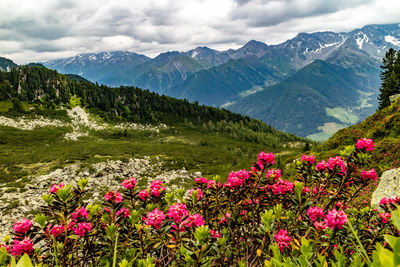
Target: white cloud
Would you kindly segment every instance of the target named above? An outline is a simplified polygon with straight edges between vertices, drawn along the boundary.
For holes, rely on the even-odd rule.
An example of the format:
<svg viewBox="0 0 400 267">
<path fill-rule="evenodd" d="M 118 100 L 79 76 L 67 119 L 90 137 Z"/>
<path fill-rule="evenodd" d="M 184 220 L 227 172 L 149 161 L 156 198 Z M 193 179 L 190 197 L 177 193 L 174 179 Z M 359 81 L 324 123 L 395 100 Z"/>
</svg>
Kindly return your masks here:
<svg viewBox="0 0 400 267">
<path fill-rule="evenodd" d="M 23 0 L 2 0 L 0 7 L 0 55 L 13 59 L 18 63 L 25 63 L 35 61 L 43 61 L 54 58 L 71 56 L 80 53 L 113 50 L 127 50 L 154 56 L 161 52 L 173 50 L 185 51 L 198 46 L 208 46 L 212 48 L 222 50 L 230 48 L 237 48 L 249 40 L 254 39 L 270 44 L 282 42 L 293 37 L 299 32 L 310 32 L 323 30 L 346 31 L 369 24 L 382 23 L 398 23 L 400 19 L 400 2 L 396 0 L 221 0 L 118 0 L 43 0 L 39 1 Z"/>
</svg>

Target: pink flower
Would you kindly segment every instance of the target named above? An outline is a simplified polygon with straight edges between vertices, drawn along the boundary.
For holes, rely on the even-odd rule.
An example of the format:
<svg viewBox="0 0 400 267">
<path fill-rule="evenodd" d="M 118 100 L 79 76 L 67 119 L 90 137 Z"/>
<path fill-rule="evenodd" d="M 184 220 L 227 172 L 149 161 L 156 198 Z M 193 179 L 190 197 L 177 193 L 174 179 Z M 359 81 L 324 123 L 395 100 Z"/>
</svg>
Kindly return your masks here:
<svg viewBox="0 0 400 267">
<path fill-rule="evenodd" d="M 16 240 L 14 240 L 14 244 L 12 247 L 12 249 L 11 254 L 14 256 L 18 256 L 25 253 L 28 254 L 29 254 L 34 251 L 33 244 L 31 240 L 27 237 L 25 237 L 22 241 Z"/>
<path fill-rule="evenodd" d="M 143 202 L 147 197 L 151 196 L 150 195 L 147 189 L 145 190 L 143 190 L 138 193 L 138 195 L 141 199 Z"/>
<path fill-rule="evenodd" d="M 49 190 L 49 193 L 57 194 L 55 193 L 60 189 L 61 189 L 65 187 L 65 185 L 66 184 L 62 183 L 58 185 L 54 184 Z"/>
<path fill-rule="evenodd" d="M 23 219 L 19 221 L 16 221 L 13 227 L 14 232 L 15 232 L 19 234 L 26 234 L 30 229 L 32 225 L 32 221 L 28 219 Z"/>
<path fill-rule="evenodd" d="M 324 224 L 326 223 L 322 221 L 320 222 L 315 221 L 314 224 L 315 229 L 319 232 L 320 231 L 325 229 L 328 227 Z"/>
<path fill-rule="evenodd" d="M 309 187 L 303 187 L 302 193 L 305 194 L 305 193 L 309 193 L 310 191 Z"/>
<path fill-rule="evenodd" d="M 307 155 L 303 154 L 301 158 L 301 161 L 309 162 L 310 164 L 314 164 L 315 162 L 315 156 L 313 155 Z"/>
<path fill-rule="evenodd" d="M 322 160 L 321 162 L 318 162 L 316 166 L 315 165 L 316 170 L 321 172 L 321 171 L 325 170 L 328 166 L 329 165 L 325 162 L 327 161 Z"/>
<path fill-rule="evenodd" d="M 186 219 L 182 222 L 182 225 L 188 228 L 190 228 L 194 226 L 195 225 L 197 227 L 201 226 L 205 224 L 203 217 L 199 214 L 193 214 L 195 215 L 191 215 Z"/>
<path fill-rule="evenodd" d="M 207 184 L 208 183 L 208 179 L 203 177 L 197 177 L 196 179 L 195 177 L 195 182 L 201 184 Z"/>
<path fill-rule="evenodd" d="M 192 197 L 193 192 L 196 191 L 197 191 L 197 201 L 202 200 L 204 196 L 203 194 L 203 190 L 202 192 L 201 188 L 196 188 L 198 189 L 191 188 L 189 191 L 189 196 Z"/>
<path fill-rule="evenodd" d="M 324 211 L 323 209 L 318 207 L 319 206 L 314 206 L 316 207 L 310 207 L 307 212 L 307 214 L 313 222 L 317 221 L 318 218 L 324 218 Z"/>
<path fill-rule="evenodd" d="M 136 179 L 135 178 L 131 178 L 127 180 L 124 180 L 122 183 L 122 184 L 126 189 L 130 190 L 136 187 L 137 183 Z"/>
<path fill-rule="evenodd" d="M 120 193 L 116 190 L 115 191 L 107 192 L 104 198 L 105 198 L 106 201 L 111 202 L 119 203 L 122 202 L 122 198 L 123 199 Z"/>
<path fill-rule="evenodd" d="M 391 213 L 380 213 L 378 214 L 381 219 L 382 219 L 382 223 L 385 224 L 389 223 L 388 222 L 388 220 L 391 216 Z"/>
<path fill-rule="evenodd" d="M 227 218 L 231 218 L 231 214 L 229 213 L 227 213 L 220 219 L 219 224 L 227 223 L 226 217 Z"/>
<path fill-rule="evenodd" d="M 271 177 L 275 179 L 279 179 L 281 176 L 281 171 L 280 169 L 274 170 L 276 169 L 269 169 L 266 174 L 266 177 L 269 178 Z"/>
<path fill-rule="evenodd" d="M 186 205 L 184 204 L 175 203 L 177 204 L 173 205 L 172 205 L 169 207 L 167 215 L 171 219 L 176 223 L 180 223 L 183 217 L 185 217 L 189 215 L 189 213 L 186 208 Z"/>
<path fill-rule="evenodd" d="M 289 244 L 292 239 L 288 234 L 288 233 L 286 230 L 280 229 L 276 235 L 274 237 L 276 241 L 281 252 L 285 252 L 283 251 L 287 248 L 289 248 Z"/>
<path fill-rule="evenodd" d="M 217 238 L 221 238 L 222 237 L 221 233 L 218 232 L 212 229 L 210 231 L 211 236 L 215 239 Z"/>
<path fill-rule="evenodd" d="M 361 176 L 363 180 L 371 180 L 376 181 L 378 178 L 376 173 L 374 169 L 369 170 L 371 171 L 367 171 L 363 170 L 361 173 Z"/>
<path fill-rule="evenodd" d="M 128 218 L 130 216 L 130 212 L 129 209 L 123 207 L 118 211 L 116 213 L 117 217 L 118 216 L 120 215 L 124 217 L 124 218 Z"/>
<path fill-rule="evenodd" d="M 65 232 L 65 226 L 63 225 L 54 225 L 49 232 L 53 237 L 54 235 L 54 239 L 55 238 Z M 52 225 L 49 225 L 48 227 L 48 231 L 49 230 Z"/>
<path fill-rule="evenodd" d="M 75 234 L 80 236 L 83 237 L 92 230 L 93 227 L 91 223 L 83 222 L 77 224 L 77 227 L 72 228 L 72 229 Z"/>
<path fill-rule="evenodd" d="M 340 167 L 341 168 L 341 172 L 344 173 L 346 172 L 346 167 L 344 161 L 340 156 L 337 156 L 333 158 L 332 157 L 328 159 L 327 167 L 332 170 L 336 167 Z"/>
<path fill-rule="evenodd" d="M 367 151 L 373 151 L 374 149 L 374 144 L 372 139 L 362 138 L 357 140 L 356 147 L 358 149 L 365 149 Z"/>
<path fill-rule="evenodd" d="M 335 209 L 330 210 L 332 211 L 328 211 L 327 216 L 326 214 L 325 221 L 326 225 L 332 229 L 342 229 L 343 225 L 347 222 L 347 216 L 344 211 L 338 211 Z"/>
<path fill-rule="evenodd" d="M 263 165 L 268 164 L 269 164 L 269 163 L 273 165 L 274 163 L 275 165 L 275 157 L 273 153 L 269 153 L 267 154 L 264 152 L 260 152 L 260 154 L 258 156 L 258 162 Z"/>
<path fill-rule="evenodd" d="M 161 196 L 159 195 L 166 190 L 166 187 L 162 186 L 163 184 L 164 183 L 160 180 L 156 180 L 156 181 L 151 182 L 150 188 L 150 192 L 153 196 L 157 197 Z"/>
<path fill-rule="evenodd" d="M 148 213 L 144 219 L 144 221 L 146 224 L 151 226 L 158 230 L 161 226 L 163 221 L 166 217 L 166 215 L 161 211 L 156 208 L 152 211 L 148 212 Z"/>
<path fill-rule="evenodd" d="M 245 170 L 241 170 L 237 172 L 233 172 L 233 171 L 228 175 L 228 179 L 224 186 L 230 188 L 234 188 L 238 187 L 242 185 L 244 181 L 250 177 L 250 174 Z"/>
<path fill-rule="evenodd" d="M 283 195 L 288 192 L 293 192 L 293 190 L 294 184 L 286 180 L 279 179 L 279 181 L 275 184 L 269 187 L 270 188 L 271 188 L 274 195 Z"/>
<path fill-rule="evenodd" d="M 78 221 L 80 219 L 87 219 L 89 214 L 85 208 L 86 207 L 80 207 L 82 208 L 77 208 L 75 212 L 71 214 L 71 218 L 75 221 Z"/>
</svg>

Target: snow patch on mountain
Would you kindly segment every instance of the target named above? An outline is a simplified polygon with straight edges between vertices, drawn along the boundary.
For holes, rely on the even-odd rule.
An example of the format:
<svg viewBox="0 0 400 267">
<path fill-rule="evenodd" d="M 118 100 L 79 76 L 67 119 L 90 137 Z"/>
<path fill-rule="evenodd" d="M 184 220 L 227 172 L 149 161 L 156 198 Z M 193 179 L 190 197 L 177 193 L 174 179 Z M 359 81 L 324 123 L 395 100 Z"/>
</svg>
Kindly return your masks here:
<svg viewBox="0 0 400 267">
<path fill-rule="evenodd" d="M 193 58 L 197 58 L 198 52 L 199 51 L 194 50 L 191 56 Z"/>
<path fill-rule="evenodd" d="M 386 35 L 385 37 L 385 41 L 392 44 L 396 46 L 400 46 L 400 40 L 390 35 Z"/>
</svg>

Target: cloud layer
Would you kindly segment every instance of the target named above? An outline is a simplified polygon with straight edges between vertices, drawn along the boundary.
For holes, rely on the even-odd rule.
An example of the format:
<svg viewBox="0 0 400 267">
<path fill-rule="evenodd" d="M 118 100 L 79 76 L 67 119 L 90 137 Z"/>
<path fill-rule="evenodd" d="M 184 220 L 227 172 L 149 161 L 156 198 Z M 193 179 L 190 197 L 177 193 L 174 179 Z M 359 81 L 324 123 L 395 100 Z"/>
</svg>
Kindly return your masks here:
<svg viewBox="0 0 400 267">
<path fill-rule="evenodd" d="M 0 7 L 0 55 L 14 60 L 18 63 L 49 60 L 55 58 L 72 56 L 81 53 L 117 50 L 127 50 L 154 56 L 161 52 L 171 50 L 185 51 L 198 46 L 206 46 L 221 50 L 239 47 L 252 38 L 270 44 L 279 43 L 293 37 L 299 32 L 310 32 L 326 30 L 339 31 L 348 31 L 368 24 L 383 23 L 400 23 L 400 2 L 396 0 L 228 0 L 121 0 L 117 1 L 109 0 L 43 0 L 39 1 L 23 0 L 2 0 Z"/>
</svg>

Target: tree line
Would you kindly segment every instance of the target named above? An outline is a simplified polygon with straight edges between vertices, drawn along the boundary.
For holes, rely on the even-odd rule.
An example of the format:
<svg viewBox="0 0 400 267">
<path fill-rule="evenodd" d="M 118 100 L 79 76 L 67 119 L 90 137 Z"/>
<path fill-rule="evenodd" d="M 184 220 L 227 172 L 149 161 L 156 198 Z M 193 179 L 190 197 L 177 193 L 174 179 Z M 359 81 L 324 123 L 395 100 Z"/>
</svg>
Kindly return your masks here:
<svg viewBox="0 0 400 267">
<path fill-rule="evenodd" d="M 400 94 L 400 50 L 396 52 L 392 47 L 386 53 L 382 61 L 380 78 L 382 82 L 379 89 L 380 93 L 378 97 L 379 105 L 378 109 L 380 110 L 390 105 L 390 96 L 397 94 Z"/>
</svg>

